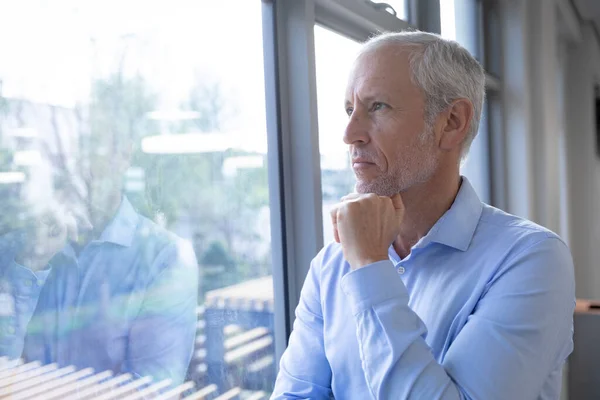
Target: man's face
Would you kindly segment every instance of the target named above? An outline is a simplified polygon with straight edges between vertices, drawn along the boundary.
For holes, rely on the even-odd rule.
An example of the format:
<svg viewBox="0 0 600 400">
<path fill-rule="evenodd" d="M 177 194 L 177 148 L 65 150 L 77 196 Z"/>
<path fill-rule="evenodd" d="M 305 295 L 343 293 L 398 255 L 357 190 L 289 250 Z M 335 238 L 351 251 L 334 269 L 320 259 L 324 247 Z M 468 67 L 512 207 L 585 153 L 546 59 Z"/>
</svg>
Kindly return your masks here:
<svg viewBox="0 0 600 400">
<path fill-rule="evenodd" d="M 425 125 L 424 98 L 422 91 L 411 82 L 408 53 L 390 49 L 384 46 L 375 51 L 364 54 L 358 59 L 350 76 L 346 94 L 346 110 L 350 116 L 344 136 L 344 142 L 349 145 L 353 168 L 357 179 L 356 188 L 357 193 L 375 193 L 381 196 L 390 196 L 405 191 L 414 185 L 429 180 L 437 168 L 438 162 L 438 147 L 434 132 Z"/>
<path fill-rule="evenodd" d="M 116 205 L 120 204 L 124 175 L 130 164 L 131 152 L 131 146 L 118 146 L 113 148 L 106 146 L 99 145 L 96 152 L 92 153 L 89 160 L 90 164 L 89 188 L 88 199 L 91 214 L 90 218 L 95 226 L 101 219 L 112 218 Z"/>
</svg>

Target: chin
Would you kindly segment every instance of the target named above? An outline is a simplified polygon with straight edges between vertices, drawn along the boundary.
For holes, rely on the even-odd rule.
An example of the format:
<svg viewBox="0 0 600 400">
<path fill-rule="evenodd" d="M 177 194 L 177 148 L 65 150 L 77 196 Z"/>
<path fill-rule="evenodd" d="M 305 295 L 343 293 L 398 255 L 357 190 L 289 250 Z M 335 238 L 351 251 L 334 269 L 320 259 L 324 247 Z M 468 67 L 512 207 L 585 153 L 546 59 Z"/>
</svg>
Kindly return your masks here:
<svg viewBox="0 0 600 400">
<path fill-rule="evenodd" d="M 375 181 L 368 182 L 362 181 L 358 181 L 355 186 L 355 191 L 360 194 L 364 194 L 373 193 L 379 196 L 385 196 L 390 197 L 394 195 L 403 191 L 403 188 L 398 187 L 398 185 L 392 185 L 387 182 Z"/>
</svg>

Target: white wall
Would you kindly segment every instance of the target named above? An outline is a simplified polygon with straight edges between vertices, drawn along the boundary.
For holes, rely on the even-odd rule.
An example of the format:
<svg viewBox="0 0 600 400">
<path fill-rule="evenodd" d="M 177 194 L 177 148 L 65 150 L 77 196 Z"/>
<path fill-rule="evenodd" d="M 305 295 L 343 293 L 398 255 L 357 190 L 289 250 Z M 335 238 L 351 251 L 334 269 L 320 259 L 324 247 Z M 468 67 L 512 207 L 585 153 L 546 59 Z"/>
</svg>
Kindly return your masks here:
<svg viewBox="0 0 600 400">
<path fill-rule="evenodd" d="M 502 98 L 504 135 L 506 156 L 505 164 L 507 185 L 506 190 L 506 211 L 530 219 L 534 219 L 533 172 L 531 156 L 532 152 L 531 123 L 531 96 L 530 81 L 528 64 L 529 60 L 529 43 L 527 39 L 529 34 L 528 17 L 529 11 L 525 0 L 504 0 L 501 4 L 501 13 L 503 55 Z"/>
<path fill-rule="evenodd" d="M 555 2 L 543 0 L 505 0 L 503 4 L 504 68 L 503 81 L 506 149 L 507 197 L 507 207 L 508 211 L 539 223 L 558 233 L 569 232 L 561 223 L 569 219 L 561 213 L 561 194 L 561 178 L 560 161 L 564 148 L 561 144 L 562 127 L 560 91 L 562 86 L 557 79 L 557 74 L 561 69 L 559 64 L 560 42 L 558 24 L 559 12 Z"/>
<path fill-rule="evenodd" d="M 594 85 L 600 73 L 600 47 L 588 23 L 578 22 L 572 35 L 566 34 L 573 25 L 564 23 L 565 0 L 504 0 L 502 9 L 504 53 L 503 97 L 506 154 L 507 194 L 507 211 L 535 221 L 561 234 L 571 247 L 576 267 L 577 297 L 600 299 L 600 158 L 596 153 L 594 95 Z"/>
<path fill-rule="evenodd" d="M 537 222 L 556 232 L 561 232 L 560 219 L 560 195 L 559 164 L 560 152 L 558 147 L 560 131 L 558 115 L 559 115 L 558 86 L 556 78 L 556 72 L 559 68 L 558 63 L 558 48 L 559 38 L 557 24 L 557 8 L 554 3 L 546 0 L 529 0 L 528 4 L 529 10 L 529 61 L 528 65 L 532 93 L 534 94 L 530 100 L 531 114 L 530 134 L 532 141 L 531 151 L 533 174 L 534 178 L 533 183 L 534 189 L 532 195 L 534 203 L 533 214 L 533 219 Z"/>
<path fill-rule="evenodd" d="M 576 269 L 577 297 L 590 298 L 600 299 L 600 157 L 596 152 L 594 96 L 594 84 L 599 81 L 597 75 L 600 71 L 600 51 L 590 26 L 584 26 L 582 30 L 583 42 L 568 49 L 566 86 L 567 152 L 570 204 L 570 242 Z"/>
<path fill-rule="evenodd" d="M 599 82 L 600 66 L 600 48 L 590 27 L 578 20 L 567 0 L 503 0 L 501 4 L 503 44 L 503 92 L 506 189 L 507 211 L 535 221 L 559 233 L 570 245 L 575 263 L 576 297 L 600 299 L 600 156 L 596 153 L 594 83 Z M 562 400 L 567 398 L 566 372 L 563 376 Z"/>
</svg>

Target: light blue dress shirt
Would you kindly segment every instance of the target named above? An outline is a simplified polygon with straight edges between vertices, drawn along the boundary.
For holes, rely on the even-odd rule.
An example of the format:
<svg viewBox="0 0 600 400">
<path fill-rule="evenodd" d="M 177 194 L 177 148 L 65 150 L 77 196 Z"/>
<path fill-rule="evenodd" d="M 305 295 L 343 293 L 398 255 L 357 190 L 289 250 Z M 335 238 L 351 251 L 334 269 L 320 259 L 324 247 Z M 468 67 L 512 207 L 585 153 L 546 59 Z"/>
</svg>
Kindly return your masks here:
<svg viewBox="0 0 600 400">
<path fill-rule="evenodd" d="M 467 179 L 463 178 L 460 190 L 452 206 L 423 238 L 411 250 L 411 254 L 402 260 L 390 246 L 389 259 L 353 271 L 344 259 L 341 246 L 335 243 L 326 246 L 313 261 L 303 288 L 289 345 L 282 358 L 272 399 L 330 399 L 484 399 L 558 399 L 560 394 L 562 367 L 572 348 L 572 319 L 575 301 L 573 264 L 569 249 L 557 235 L 533 223 L 505 213 L 481 202 Z"/>
<path fill-rule="evenodd" d="M 48 269 L 35 273 L 13 262 L 16 246 L 5 239 L 0 257 L 0 289 L 12 296 L 14 303 L 7 308 L 14 311 L 12 316 L 2 315 L 0 327 L 0 356 L 21 357 L 29 361 L 38 360 L 44 363 L 56 363 L 61 366 L 73 365 L 79 368 L 93 367 L 96 372 L 111 370 L 117 373 L 129 372 L 136 376 L 151 376 L 157 380 L 168 378 L 177 384 L 183 381 L 192 355 L 195 335 L 198 280 L 198 269 L 194 253 L 189 243 L 168 232 L 137 213 L 125 197 L 116 215 L 98 240 L 93 240 L 77 255 L 69 245 L 51 260 Z"/>
</svg>

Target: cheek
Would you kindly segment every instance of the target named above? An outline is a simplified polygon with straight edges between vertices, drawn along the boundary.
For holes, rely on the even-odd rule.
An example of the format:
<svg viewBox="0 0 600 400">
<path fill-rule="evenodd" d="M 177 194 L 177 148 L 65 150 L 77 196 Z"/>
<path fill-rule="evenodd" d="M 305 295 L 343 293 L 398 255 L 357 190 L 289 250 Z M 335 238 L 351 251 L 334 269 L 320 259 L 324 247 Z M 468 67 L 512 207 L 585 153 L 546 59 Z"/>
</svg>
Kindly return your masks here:
<svg viewBox="0 0 600 400">
<path fill-rule="evenodd" d="M 395 165 L 399 163 L 403 157 L 402 156 L 406 151 L 407 141 L 405 137 L 405 133 L 401 126 L 394 120 L 387 119 L 380 121 L 376 124 L 375 123 L 376 128 L 374 137 L 376 138 L 376 146 L 379 153 L 378 158 L 382 164 L 381 166 L 384 171 L 388 171 L 394 169 Z"/>
<path fill-rule="evenodd" d="M 410 135 L 398 133 L 387 137 L 380 144 L 380 149 L 382 156 L 386 163 L 386 172 L 395 173 L 415 166 L 421 159 L 425 157 L 423 145 L 418 142 L 418 134 L 410 134 Z"/>
</svg>

